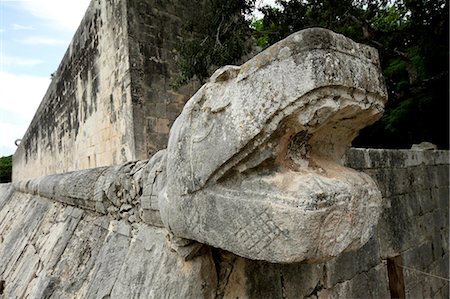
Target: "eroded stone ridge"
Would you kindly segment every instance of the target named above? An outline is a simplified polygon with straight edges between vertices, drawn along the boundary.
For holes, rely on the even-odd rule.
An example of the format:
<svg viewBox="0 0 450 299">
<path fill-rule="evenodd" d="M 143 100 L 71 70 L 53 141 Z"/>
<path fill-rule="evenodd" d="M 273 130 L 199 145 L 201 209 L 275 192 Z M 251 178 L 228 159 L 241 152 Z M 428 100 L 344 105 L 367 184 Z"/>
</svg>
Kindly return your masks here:
<svg viewBox="0 0 450 299">
<path fill-rule="evenodd" d="M 188 102 L 171 129 L 167 151 L 166 183 L 157 196 L 164 225 L 176 236 L 191 239 L 230 251 L 247 258 L 282 263 L 305 261 L 314 262 L 326 260 L 343 252 L 361 247 L 370 237 L 382 209 L 382 198 L 377 186 L 369 176 L 341 165 L 342 156 L 359 130 L 381 117 L 387 96 L 376 50 L 324 29 L 313 28 L 298 32 L 277 43 L 239 67 L 227 66 L 218 70 L 211 78 Z"/>
</svg>

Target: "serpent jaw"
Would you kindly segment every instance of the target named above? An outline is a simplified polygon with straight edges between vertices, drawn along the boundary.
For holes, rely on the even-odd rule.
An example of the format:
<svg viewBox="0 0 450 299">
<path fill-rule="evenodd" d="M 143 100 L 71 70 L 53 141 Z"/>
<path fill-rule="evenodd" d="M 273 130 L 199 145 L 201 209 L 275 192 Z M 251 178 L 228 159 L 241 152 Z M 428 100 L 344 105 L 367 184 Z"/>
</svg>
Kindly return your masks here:
<svg viewBox="0 0 450 299">
<path fill-rule="evenodd" d="M 361 247 L 369 239 L 381 213 L 382 205 L 381 195 L 374 181 L 366 175 L 340 165 L 342 156 L 360 130 L 380 118 L 386 98 L 386 93 L 375 50 L 355 43 L 342 36 L 323 29 L 308 29 L 295 34 L 269 48 L 240 67 L 224 67 L 212 75 L 211 82 L 203 86 L 189 101 L 171 129 L 167 152 L 166 183 L 159 197 L 162 219 L 165 225 L 175 236 L 194 240 L 231 251 L 244 257 L 282 263 L 305 261 L 313 262 L 326 260 L 345 251 Z"/>
</svg>

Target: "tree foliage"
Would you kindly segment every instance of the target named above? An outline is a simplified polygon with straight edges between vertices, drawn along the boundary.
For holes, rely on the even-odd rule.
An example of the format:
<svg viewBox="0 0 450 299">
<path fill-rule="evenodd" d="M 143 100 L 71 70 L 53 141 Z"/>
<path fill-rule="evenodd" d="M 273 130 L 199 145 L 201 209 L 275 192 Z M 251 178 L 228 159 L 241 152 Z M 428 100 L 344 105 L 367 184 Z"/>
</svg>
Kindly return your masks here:
<svg viewBox="0 0 450 299">
<path fill-rule="evenodd" d="M 448 0 L 407 0 L 401 1 L 365 0 L 351 1 L 314 0 L 306 1 L 297 0 L 285 1 L 277 1 L 281 9 L 266 6 L 262 11 L 264 15 L 262 28 L 254 32 L 258 37 L 258 41 L 267 40 L 267 46 L 300 29 L 317 26 L 327 28 L 347 36 L 355 40 L 375 47 L 379 50 L 382 67 L 389 93 L 389 98 L 383 118 L 374 125 L 363 130 L 359 137 L 355 140 L 354 145 L 360 146 L 393 147 L 408 147 L 415 143 L 430 141 L 442 148 L 448 148 Z"/>
<path fill-rule="evenodd" d="M 179 86 L 185 83 L 192 78 L 196 78 L 202 82 L 209 77 L 213 70 L 224 65 L 236 62 L 248 52 L 252 45 L 250 41 L 251 33 L 250 22 L 245 19 L 244 15 L 249 13 L 253 9 L 255 0 L 229 0 L 225 1 L 217 0 L 206 0 L 203 7 L 192 14 L 191 18 L 187 21 L 182 30 L 184 38 L 177 46 L 177 50 L 179 54 L 178 65 L 181 74 L 174 84 L 175 86 Z"/>
<path fill-rule="evenodd" d="M 12 172 L 12 156 L 13 155 L 9 156 L 0 157 L 0 183 L 6 183 L 11 182 Z"/>
<path fill-rule="evenodd" d="M 311 27 L 324 27 L 345 35 L 356 41 L 370 45 L 379 50 L 381 63 L 389 94 L 389 98 L 384 115 L 380 121 L 362 131 L 360 135 L 354 142 L 355 146 L 397 148 L 404 148 L 423 141 L 433 142 L 441 148 L 449 148 L 449 100 L 448 96 L 449 30 L 448 0 L 401 0 L 397 1 L 381 0 L 277 0 L 277 7 L 264 7 L 260 9 L 264 18 L 254 21 L 250 27 L 244 18 L 235 15 L 252 9 L 254 1 L 235 0 L 229 1 L 209 0 L 213 8 L 219 9 L 199 18 L 192 32 L 202 33 L 196 37 L 182 44 L 188 48 L 181 48 L 181 70 L 187 79 L 195 75 L 200 78 L 207 78 L 214 66 L 220 66 L 234 62 L 250 48 L 242 46 L 248 41 L 249 27 L 252 31 L 253 41 L 263 48 L 272 44 L 299 30 Z"/>
</svg>

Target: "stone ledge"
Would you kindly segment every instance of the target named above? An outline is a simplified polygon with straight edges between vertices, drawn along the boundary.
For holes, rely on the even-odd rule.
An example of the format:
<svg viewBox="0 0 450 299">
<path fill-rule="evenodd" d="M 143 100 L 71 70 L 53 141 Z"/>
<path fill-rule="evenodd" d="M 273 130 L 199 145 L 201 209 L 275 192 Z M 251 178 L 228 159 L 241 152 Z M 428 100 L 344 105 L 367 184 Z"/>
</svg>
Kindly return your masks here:
<svg viewBox="0 0 450 299">
<path fill-rule="evenodd" d="M 145 160 L 141 161 L 128 162 L 118 166 L 102 167 L 58 174 L 13 183 L 14 189 L 20 192 L 35 195 L 76 207 L 93 211 L 104 215 L 108 215 L 113 219 L 121 219 L 133 223 L 141 221 L 153 226 L 163 227 L 156 203 L 151 203 L 151 192 L 146 191 L 147 187 L 143 183 L 148 181 L 151 165 Z"/>
<path fill-rule="evenodd" d="M 344 164 L 348 166 L 359 170 L 366 169 L 389 168 L 405 168 L 422 165 L 448 165 L 450 160 L 450 151 L 446 150 L 434 150 L 426 151 L 403 149 L 375 149 L 355 148 L 351 148 L 344 157 Z"/>
</svg>

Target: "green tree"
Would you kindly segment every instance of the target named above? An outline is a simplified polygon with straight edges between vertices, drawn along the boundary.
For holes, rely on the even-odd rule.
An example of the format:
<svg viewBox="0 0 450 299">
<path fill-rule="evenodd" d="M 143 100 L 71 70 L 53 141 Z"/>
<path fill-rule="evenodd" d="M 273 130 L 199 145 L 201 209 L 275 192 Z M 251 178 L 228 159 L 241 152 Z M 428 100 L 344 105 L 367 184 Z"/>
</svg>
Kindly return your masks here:
<svg viewBox="0 0 450 299">
<path fill-rule="evenodd" d="M 12 156 L 13 155 L 9 156 L 0 157 L 0 183 L 6 183 L 11 182 L 12 172 Z"/>
<path fill-rule="evenodd" d="M 179 65 L 182 76 L 178 83 L 180 85 L 195 77 L 203 81 L 216 68 L 226 64 L 236 63 L 244 55 L 252 49 L 252 42 L 263 48 L 272 44 L 299 30 L 311 27 L 324 27 L 345 35 L 356 41 L 374 46 L 379 50 L 381 63 L 389 94 L 389 98 L 384 115 L 380 121 L 362 131 L 354 142 L 354 146 L 396 148 L 404 148 L 423 141 L 430 141 L 442 148 L 449 148 L 449 97 L 448 93 L 449 33 L 449 5 L 447 0 L 401 0 L 397 1 L 381 0 L 278 0 L 278 8 L 266 6 L 260 9 L 265 17 L 250 24 L 243 16 L 254 8 L 254 0 L 233 0 L 229 1 L 207 0 L 208 9 L 199 11 L 199 15 L 189 22 L 184 30 L 187 37 L 179 44 Z"/>
<path fill-rule="evenodd" d="M 197 10 L 187 22 L 182 29 L 183 40 L 177 45 L 178 59 L 178 66 L 180 71 L 180 75 L 172 84 L 176 86 L 181 86 L 191 79 L 195 78 L 199 80 L 203 83 L 206 78 L 208 78 L 215 69 L 224 65 L 235 63 L 247 53 L 252 48 L 250 22 L 245 19 L 244 15 L 249 14 L 254 7 L 255 0 L 230 0 L 226 1 L 218 0 L 206 0 L 202 9 Z"/>
<path fill-rule="evenodd" d="M 374 46 L 379 50 L 381 62 L 389 93 L 389 98 L 384 115 L 380 121 L 362 131 L 360 135 L 353 143 L 357 146 L 384 147 L 409 147 L 414 143 L 425 141 L 433 142 L 441 148 L 449 148 L 448 133 L 448 64 L 449 60 L 448 51 L 448 0 L 407 0 L 394 2 L 379 0 L 345 0 L 341 1 L 323 0 L 296 0 L 286 1 L 282 0 L 277 2 L 281 8 L 266 7 L 261 10 L 264 15 L 261 26 L 255 29 L 255 35 L 259 41 L 267 41 L 267 46 L 298 30 L 310 27 L 324 27 L 345 35 L 357 41 Z"/>
</svg>

